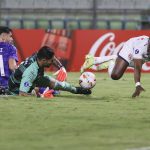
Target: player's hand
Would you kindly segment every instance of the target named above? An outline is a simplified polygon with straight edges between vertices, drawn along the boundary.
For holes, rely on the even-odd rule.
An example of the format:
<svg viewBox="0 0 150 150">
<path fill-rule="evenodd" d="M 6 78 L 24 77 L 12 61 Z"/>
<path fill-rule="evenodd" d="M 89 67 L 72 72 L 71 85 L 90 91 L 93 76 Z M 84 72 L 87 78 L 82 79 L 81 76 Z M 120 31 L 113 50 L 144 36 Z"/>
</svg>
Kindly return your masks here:
<svg viewBox="0 0 150 150">
<path fill-rule="evenodd" d="M 62 67 L 55 73 L 53 74 L 55 75 L 57 80 L 62 82 L 66 80 L 67 78 L 67 73 L 65 68 L 63 67 Z"/>
<path fill-rule="evenodd" d="M 41 93 L 41 97 L 44 98 L 53 98 L 54 97 L 53 94 L 54 90 L 50 89 L 46 89 L 43 93 L 42 95 Z"/>
<path fill-rule="evenodd" d="M 139 85 L 140 86 L 137 86 L 134 93 L 133 92 L 132 98 L 134 98 L 140 95 L 141 92 L 145 91 L 143 87 Z"/>
</svg>

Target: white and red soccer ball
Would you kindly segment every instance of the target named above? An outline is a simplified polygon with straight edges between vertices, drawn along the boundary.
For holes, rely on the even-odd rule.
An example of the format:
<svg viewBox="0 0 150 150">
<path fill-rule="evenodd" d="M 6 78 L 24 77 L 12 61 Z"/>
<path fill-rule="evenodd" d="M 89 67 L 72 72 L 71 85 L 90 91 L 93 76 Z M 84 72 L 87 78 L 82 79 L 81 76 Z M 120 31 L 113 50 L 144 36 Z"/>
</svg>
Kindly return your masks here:
<svg viewBox="0 0 150 150">
<path fill-rule="evenodd" d="M 91 72 L 85 72 L 83 73 L 82 73 L 79 79 L 79 85 L 83 88 L 88 89 L 92 89 L 96 84 L 96 79 L 95 75 Z"/>
</svg>

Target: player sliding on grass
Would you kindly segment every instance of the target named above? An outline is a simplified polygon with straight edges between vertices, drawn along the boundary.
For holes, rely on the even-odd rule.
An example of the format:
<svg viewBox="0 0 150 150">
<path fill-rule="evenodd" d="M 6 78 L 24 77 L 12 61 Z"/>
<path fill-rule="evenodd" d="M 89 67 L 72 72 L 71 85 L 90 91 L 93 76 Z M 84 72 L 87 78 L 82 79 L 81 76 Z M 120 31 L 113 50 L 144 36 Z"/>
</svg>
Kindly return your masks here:
<svg viewBox="0 0 150 150">
<path fill-rule="evenodd" d="M 90 55 L 88 55 L 87 54 L 86 59 L 82 67 L 81 68 L 81 72 L 82 72 L 86 69 L 90 68 L 91 66 L 101 64 L 98 66 L 98 70 L 105 69 L 108 67 L 108 72 L 110 76 L 113 80 L 117 80 L 121 78 L 128 66 L 130 67 L 134 67 L 134 74 L 135 86 L 136 88 L 132 96 L 132 97 L 136 97 L 140 95 L 140 93 L 144 91 L 144 88 L 142 87 L 140 82 L 142 65 L 147 61 L 150 61 L 150 38 L 147 36 L 140 36 L 138 37 L 131 38 L 127 41 L 126 41 L 122 49 L 119 51 L 118 56 L 114 55 L 101 57 L 94 57 Z"/>
<path fill-rule="evenodd" d="M 80 87 L 75 87 L 66 82 L 62 82 L 55 79 L 49 76 L 44 76 L 44 68 L 50 67 L 51 63 L 52 64 L 60 68 L 60 73 L 58 73 L 58 76 L 62 77 L 62 74 L 66 73 L 59 62 L 57 60 L 52 49 L 46 46 L 43 47 L 35 54 L 28 58 L 23 62 L 20 65 L 10 77 L 9 82 L 9 89 L 10 93 L 15 95 L 26 96 L 31 95 L 31 91 L 36 87 L 49 87 L 50 89 L 59 90 L 68 91 L 75 94 L 91 94 L 91 91 L 89 90 L 84 89 Z"/>
</svg>

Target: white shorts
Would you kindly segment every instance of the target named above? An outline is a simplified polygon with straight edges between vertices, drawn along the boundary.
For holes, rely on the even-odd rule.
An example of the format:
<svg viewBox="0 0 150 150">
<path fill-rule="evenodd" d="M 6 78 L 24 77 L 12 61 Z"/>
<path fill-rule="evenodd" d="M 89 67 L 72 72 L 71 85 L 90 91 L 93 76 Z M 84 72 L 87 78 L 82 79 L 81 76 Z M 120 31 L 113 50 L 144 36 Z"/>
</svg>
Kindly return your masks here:
<svg viewBox="0 0 150 150">
<path fill-rule="evenodd" d="M 132 41 L 131 40 L 127 40 L 129 41 L 125 42 L 123 47 L 118 54 L 118 56 L 119 56 L 124 59 L 124 60 L 130 64 L 133 59 L 133 48 Z"/>
</svg>

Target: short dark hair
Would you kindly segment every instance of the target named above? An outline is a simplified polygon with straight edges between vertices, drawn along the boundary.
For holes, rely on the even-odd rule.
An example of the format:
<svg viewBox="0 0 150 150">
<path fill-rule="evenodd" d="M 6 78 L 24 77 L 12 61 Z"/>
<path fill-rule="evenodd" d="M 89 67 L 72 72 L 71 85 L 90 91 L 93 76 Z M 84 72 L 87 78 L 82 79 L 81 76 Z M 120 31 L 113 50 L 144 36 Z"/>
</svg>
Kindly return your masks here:
<svg viewBox="0 0 150 150">
<path fill-rule="evenodd" d="M 44 46 L 40 48 L 37 54 L 37 58 L 41 60 L 42 59 L 52 59 L 52 58 L 54 55 L 53 49 L 51 49 L 51 48 L 47 46 Z"/>
<path fill-rule="evenodd" d="M 12 32 L 12 31 L 9 27 L 1 26 L 0 27 L 0 34 L 4 33 L 8 33 Z"/>
</svg>

